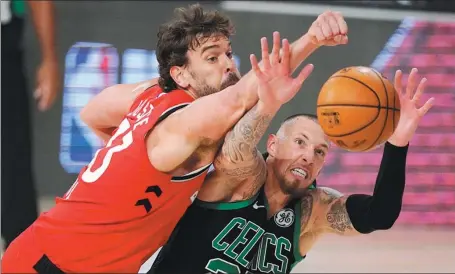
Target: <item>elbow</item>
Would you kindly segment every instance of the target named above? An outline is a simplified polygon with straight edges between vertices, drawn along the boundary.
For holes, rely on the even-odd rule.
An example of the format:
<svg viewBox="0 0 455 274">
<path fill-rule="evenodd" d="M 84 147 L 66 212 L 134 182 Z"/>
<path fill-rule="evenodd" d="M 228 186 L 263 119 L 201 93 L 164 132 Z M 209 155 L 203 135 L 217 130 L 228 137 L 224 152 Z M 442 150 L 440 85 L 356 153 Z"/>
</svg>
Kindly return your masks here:
<svg viewBox="0 0 455 274">
<path fill-rule="evenodd" d="M 92 109 L 90 102 L 85 106 L 83 107 L 79 114 L 80 119 L 85 123 L 85 124 L 90 126 L 92 122 L 94 113 L 93 113 Z"/>
<path fill-rule="evenodd" d="M 401 203 L 398 204 L 392 208 L 389 206 L 377 211 L 373 215 L 371 219 L 374 223 L 372 227 L 377 230 L 387 230 L 392 228 L 398 219 L 401 212 Z"/>
<path fill-rule="evenodd" d="M 80 111 L 79 115 L 80 119 L 86 124 L 88 124 L 88 122 L 90 118 L 90 111 L 88 107 L 86 106 Z"/>
<path fill-rule="evenodd" d="M 377 230 L 387 230 L 393 227 L 397 220 L 401 212 L 402 203 L 401 200 L 393 203 L 389 200 L 385 201 L 380 201 L 368 195 L 355 194 L 348 197 L 346 204 L 348 214 L 355 229 L 362 234 L 367 234 Z"/>
</svg>

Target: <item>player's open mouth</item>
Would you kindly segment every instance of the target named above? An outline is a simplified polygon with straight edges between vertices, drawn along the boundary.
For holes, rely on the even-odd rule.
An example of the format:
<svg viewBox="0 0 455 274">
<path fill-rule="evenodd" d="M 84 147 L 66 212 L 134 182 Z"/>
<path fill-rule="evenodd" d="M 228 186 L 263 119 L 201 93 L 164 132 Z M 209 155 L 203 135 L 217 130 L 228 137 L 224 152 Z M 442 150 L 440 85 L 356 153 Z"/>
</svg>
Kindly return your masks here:
<svg viewBox="0 0 455 274">
<path fill-rule="evenodd" d="M 299 168 L 293 168 L 295 169 L 291 169 L 291 171 L 295 176 L 300 177 L 304 179 L 308 179 L 308 172 L 306 170 Z"/>
</svg>

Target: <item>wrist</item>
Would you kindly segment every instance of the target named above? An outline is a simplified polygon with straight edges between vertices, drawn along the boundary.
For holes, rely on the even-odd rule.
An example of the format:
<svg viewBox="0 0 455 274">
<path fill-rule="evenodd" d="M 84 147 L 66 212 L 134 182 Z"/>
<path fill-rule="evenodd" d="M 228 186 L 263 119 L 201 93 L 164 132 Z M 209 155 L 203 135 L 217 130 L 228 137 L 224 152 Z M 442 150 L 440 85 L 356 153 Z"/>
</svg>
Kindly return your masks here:
<svg viewBox="0 0 455 274">
<path fill-rule="evenodd" d="M 282 105 L 282 104 L 275 103 L 277 104 L 265 104 L 263 101 L 259 100 L 257 104 L 257 112 L 262 115 L 270 116 L 274 116 L 278 111 Z"/>
<path fill-rule="evenodd" d="M 311 52 L 312 52 L 320 47 L 322 47 L 318 44 L 314 43 L 308 33 L 306 33 L 300 37 L 296 42 L 295 47 L 301 49 L 302 53 L 308 54 L 306 53 Z"/>
<path fill-rule="evenodd" d="M 408 145 L 409 144 L 409 140 L 407 138 L 403 138 L 398 136 L 394 133 L 387 141 L 389 143 L 397 147 L 404 147 Z"/>
<path fill-rule="evenodd" d="M 400 139 L 398 138 L 390 137 L 392 138 L 390 138 L 386 141 L 394 146 L 399 147 L 403 147 L 408 146 L 409 142 L 410 141 Z"/>
</svg>

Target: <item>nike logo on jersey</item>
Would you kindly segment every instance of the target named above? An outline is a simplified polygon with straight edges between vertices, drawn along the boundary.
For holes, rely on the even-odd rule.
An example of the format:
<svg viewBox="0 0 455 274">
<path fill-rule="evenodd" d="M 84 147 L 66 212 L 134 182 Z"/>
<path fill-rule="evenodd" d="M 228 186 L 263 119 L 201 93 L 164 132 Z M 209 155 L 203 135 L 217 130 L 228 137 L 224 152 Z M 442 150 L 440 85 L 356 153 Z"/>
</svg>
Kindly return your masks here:
<svg viewBox="0 0 455 274">
<path fill-rule="evenodd" d="M 192 204 L 196 198 L 198 194 L 198 191 L 196 191 L 190 198 Z"/>
<path fill-rule="evenodd" d="M 264 205 L 260 205 L 256 204 L 259 202 L 255 202 L 253 205 L 254 210 L 255 209 L 264 208 L 266 207 Z"/>
</svg>

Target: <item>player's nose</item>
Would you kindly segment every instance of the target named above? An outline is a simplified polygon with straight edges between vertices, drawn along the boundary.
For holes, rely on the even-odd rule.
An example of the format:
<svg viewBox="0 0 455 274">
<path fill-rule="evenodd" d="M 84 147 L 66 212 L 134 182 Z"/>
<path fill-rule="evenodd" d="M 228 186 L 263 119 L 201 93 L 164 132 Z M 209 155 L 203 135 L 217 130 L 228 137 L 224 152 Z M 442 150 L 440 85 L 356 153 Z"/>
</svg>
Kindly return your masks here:
<svg viewBox="0 0 455 274">
<path fill-rule="evenodd" d="M 234 71 L 235 64 L 233 59 L 228 57 L 229 56 L 224 56 L 224 60 L 225 68 L 226 71 L 224 72 L 230 72 Z"/>
<path fill-rule="evenodd" d="M 308 164 L 313 164 L 314 160 L 314 157 L 313 148 L 310 147 L 312 146 L 308 146 L 306 149 L 302 150 L 302 152 L 300 156 L 300 160 L 305 164 L 310 165 Z"/>
</svg>

